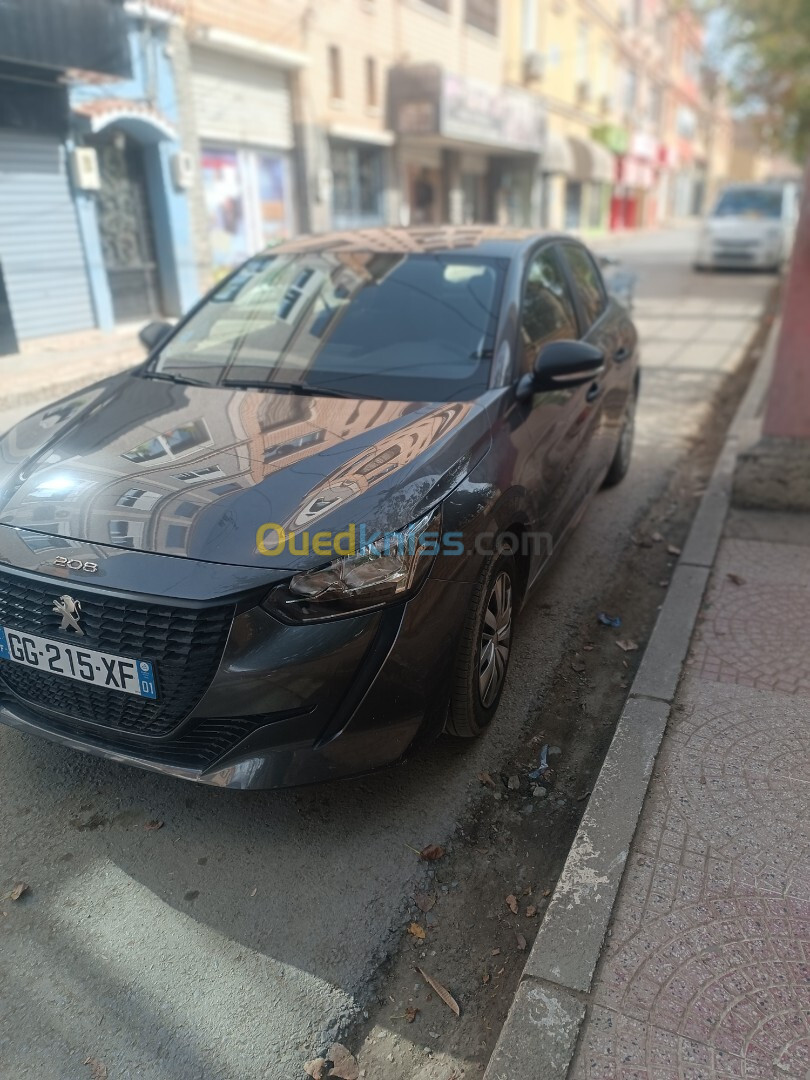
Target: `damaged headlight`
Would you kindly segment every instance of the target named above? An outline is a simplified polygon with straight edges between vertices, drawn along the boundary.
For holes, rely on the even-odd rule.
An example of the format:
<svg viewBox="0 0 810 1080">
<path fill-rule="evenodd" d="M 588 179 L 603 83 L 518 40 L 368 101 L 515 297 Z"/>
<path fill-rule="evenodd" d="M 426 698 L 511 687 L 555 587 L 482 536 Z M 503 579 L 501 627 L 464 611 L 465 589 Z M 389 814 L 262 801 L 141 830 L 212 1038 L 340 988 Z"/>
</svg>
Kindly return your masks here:
<svg viewBox="0 0 810 1080">
<path fill-rule="evenodd" d="M 390 603 L 405 599 L 416 592 L 428 574 L 439 548 L 441 524 L 441 511 L 436 509 L 400 531 L 385 534 L 353 553 L 336 559 L 324 567 L 299 573 L 270 593 L 263 606 L 272 613 L 293 622 L 314 621 L 374 609 Z"/>
</svg>

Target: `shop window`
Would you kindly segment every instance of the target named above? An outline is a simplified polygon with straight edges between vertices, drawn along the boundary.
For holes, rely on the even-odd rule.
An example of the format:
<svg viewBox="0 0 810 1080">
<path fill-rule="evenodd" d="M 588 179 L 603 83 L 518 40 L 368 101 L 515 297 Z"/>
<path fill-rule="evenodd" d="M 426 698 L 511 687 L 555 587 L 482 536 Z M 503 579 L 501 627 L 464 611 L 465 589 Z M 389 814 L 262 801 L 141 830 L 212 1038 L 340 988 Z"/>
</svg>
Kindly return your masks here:
<svg viewBox="0 0 810 1080">
<path fill-rule="evenodd" d="M 330 95 L 332 99 L 338 101 L 343 99 L 343 87 L 341 54 L 338 46 L 329 46 L 328 53 L 328 65 L 330 85 Z"/>
<path fill-rule="evenodd" d="M 228 270 L 271 243 L 290 234 L 293 229 L 292 201 L 287 160 L 283 155 L 246 149 L 204 147 L 202 153 L 202 178 L 214 267 L 221 271 Z"/>
<path fill-rule="evenodd" d="M 379 148 L 333 142 L 331 150 L 331 159 L 333 179 L 333 215 L 335 228 L 345 228 L 379 224 L 382 220 L 382 180 L 383 176 L 382 153 Z"/>
<path fill-rule="evenodd" d="M 376 60 L 372 57 L 367 57 L 365 63 L 366 85 L 366 104 L 368 108 L 373 109 L 377 108 L 379 104 L 378 97 Z"/>
<path fill-rule="evenodd" d="M 565 212 L 564 227 L 567 229 L 575 229 L 580 227 L 582 214 L 583 186 L 582 182 L 572 181 L 567 181 L 565 191 Z"/>
<path fill-rule="evenodd" d="M 465 21 L 467 25 L 494 36 L 498 34 L 498 0 L 465 0 Z"/>
<path fill-rule="evenodd" d="M 605 186 L 599 183 L 593 183 L 590 185 L 588 207 L 588 224 L 590 228 L 597 229 L 601 227 L 603 223 L 603 215 L 605 204 L 605 198 L 604 196 Z"/>
</svg>

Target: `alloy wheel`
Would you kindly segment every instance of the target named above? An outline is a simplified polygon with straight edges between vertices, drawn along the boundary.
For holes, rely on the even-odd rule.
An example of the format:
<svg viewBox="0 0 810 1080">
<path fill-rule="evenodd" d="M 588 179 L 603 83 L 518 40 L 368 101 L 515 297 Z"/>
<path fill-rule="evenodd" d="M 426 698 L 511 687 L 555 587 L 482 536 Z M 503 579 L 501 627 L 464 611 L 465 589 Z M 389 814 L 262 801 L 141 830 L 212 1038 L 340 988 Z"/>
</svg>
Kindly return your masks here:
<svg viewBox="0 0 810 1080">
<path fill-rule="evenodd" d="M 479 693 L 482 705 L 487 708 L 495 701 L 505 676 L 511 641 L 512 609 L 512 585 L 509 573 L 503 569 L 494 580 L 486 606 L 482 628 L 479 655 Z"/>
</svg>

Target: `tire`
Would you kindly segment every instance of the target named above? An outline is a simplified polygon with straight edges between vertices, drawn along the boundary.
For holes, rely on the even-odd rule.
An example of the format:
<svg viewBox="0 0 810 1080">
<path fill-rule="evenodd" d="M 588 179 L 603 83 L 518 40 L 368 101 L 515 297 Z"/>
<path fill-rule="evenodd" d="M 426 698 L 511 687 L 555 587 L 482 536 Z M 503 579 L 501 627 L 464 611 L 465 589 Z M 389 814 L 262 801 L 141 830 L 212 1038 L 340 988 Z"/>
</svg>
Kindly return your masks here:
<svg viewBox="0 0 810 1080">
<path fill-rule="evenodd" d="M 445 729 L 448 734 L 461 738 L 472 738 L 481 734 L 491 722 L 497 710 L 508 670 L 518 595 L 515 561 L 511 554 L 492 554 L 473 590 L 472 598 L 466 615 L 456 662 L 452 695 Z M 484 668 L 481 657 L 484 650 L 491 655 L 491 664 Z M 487 685 L 485 670 L 492 672 L 492 681 Z M 493 638 L 497 634 L 501 644 L 496 648 Z"/>
<path fill-rule="evenodd" d="M 613 460 L 603 483 L 603 487 L 613 487 L 622 481 L 628 472 L 631 463 L 635 424 L 635 414 L 638 394 L 635 388 L 629 396 L 619 441 Z"/>
</svg>

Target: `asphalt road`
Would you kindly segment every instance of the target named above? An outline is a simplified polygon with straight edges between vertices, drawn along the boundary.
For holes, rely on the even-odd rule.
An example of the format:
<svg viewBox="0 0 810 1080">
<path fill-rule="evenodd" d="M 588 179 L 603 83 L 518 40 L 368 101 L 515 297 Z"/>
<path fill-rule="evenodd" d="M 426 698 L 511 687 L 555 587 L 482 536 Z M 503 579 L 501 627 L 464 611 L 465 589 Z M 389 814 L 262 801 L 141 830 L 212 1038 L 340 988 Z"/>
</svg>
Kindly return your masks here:
<svg viewBox="0 0 810 1080">
<path fill-rule="evenodd" d="M 706 413 L 707 403 L 750 330 L 773 279 L 767 276 L 694 274 L 691 268 L 693 233 L 674 231 L 601 244 L 640 273 L 638 313 L 646 359 L 634 466 L 623 485 L 598 496 L 543 589 L 543 613 L 536 598 L 523 613 L 507 688 L 495 726 L 464 754 L 442 741 L 399 766 L 360 781 L 278 793 L 241 794 L 201 788 L 102 762 L 4 729 L 0 731 L 0 795 L 4 826 L 0 843 L 0 896 L 23 880 L 31 891 L 18 902 L 0 902 L 0 1075 L 25 1080 L 84 1080 L 93 1073 L 89 1058 L 106 1066 L 110 1077 L 298 1080 L 302 1065 L 340 1019 L 362 1010 L 375 971 L 402 929 L 404 902 L 418 868 L 411 848 L 443 841 L 463 819 L 479 762 L 506 758 L 528 716 L 542 701 L 546 672 L 558 662 L 567 620 L 592 607 L 644 508 L 660 494 Z M 0 413 L 0 430 L 31 409 Z"/>
</svg>

